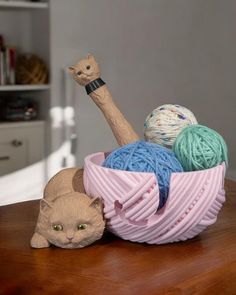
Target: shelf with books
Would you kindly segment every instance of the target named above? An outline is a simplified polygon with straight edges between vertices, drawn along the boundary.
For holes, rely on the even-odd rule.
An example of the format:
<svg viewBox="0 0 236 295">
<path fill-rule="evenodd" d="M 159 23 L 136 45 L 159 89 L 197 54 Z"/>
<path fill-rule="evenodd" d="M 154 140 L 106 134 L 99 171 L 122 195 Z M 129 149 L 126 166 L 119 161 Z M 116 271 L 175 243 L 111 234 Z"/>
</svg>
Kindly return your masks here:
<svg viewBox="0 0 236 295">
<path fill-rule="evenodd" d="M 50 84 L 39 84 L 37 85 L 0 85 L 0 92 L 8 92 L 13 91 L 11 92 L 18 91 L 38 91 L 49 90 L 50 88 Z"/>
<path fill-rule="evenodd" d="M 18 55 L 17 60 L 16 59 L 17 54 L 16 47 L 12 47 L 5 45 L 4 39 L 2 35 L 0 35 L 0 91 L 19 91 L 40 90 L 44 90 L 49 88 L 48 83 L 48 72 L 47 67 L 44 62 L 41 58 L 33 54 L 24 54 Z"/>
<path fill-rule="evenodd" d="M 0 85 L 15 84 L 15 76 L 16 56 L 16 48 L 14 47 L 5 46 L 4 39 L 2 35 L 0 35 Z"/>
<path fill-rule="evenodd" d="M 11 8 L 28 9 L 47 9 L 48 7 L 48 3 L 46 2 L 38 2 L 20 1 L 6 1 L 1 0 L 0 3 L 0 8 Z"/>
</svg>

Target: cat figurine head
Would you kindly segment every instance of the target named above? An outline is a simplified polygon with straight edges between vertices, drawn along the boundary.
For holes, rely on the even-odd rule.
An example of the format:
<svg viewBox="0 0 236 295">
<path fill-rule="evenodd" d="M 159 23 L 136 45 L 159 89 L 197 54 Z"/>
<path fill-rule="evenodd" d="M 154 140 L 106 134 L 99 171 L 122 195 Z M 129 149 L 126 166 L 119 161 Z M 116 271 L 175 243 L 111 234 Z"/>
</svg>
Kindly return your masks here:
<svg viewBox="0 0 236 295">
<path fill-rule="evenodd" d="M 73 75 L 73 77 L 78 84 L 85 86 L 92 81 L 100 77 L 100 70 L 98 64 L 95 59 L 91 54 L 89 54 L 86 59 L 83 59 L 78 62 L 75 66 L 72 66 L 68 67 L 69 72 Z"/>
<path fill-rule="evenodd" d="M 63 248 L 72 249 L 84 247 L 91 244 L 102 237 L 105 225 L 102 213 L 102 204 L 100 198 L 92 199 L 83 193 L 73 192 L 59 197 L 52 202 L 49 202 L 44 199 L 41 200 L 40 207 L 40 217 L 38 222 L 36 231 L 38 234 L 34 237 L 35 239 L 40 238 L 42 242 L 42 237 L 51 244 Z M 33 243 L 37 243 L 37 241 L 33 241 Z"/>
</svg>

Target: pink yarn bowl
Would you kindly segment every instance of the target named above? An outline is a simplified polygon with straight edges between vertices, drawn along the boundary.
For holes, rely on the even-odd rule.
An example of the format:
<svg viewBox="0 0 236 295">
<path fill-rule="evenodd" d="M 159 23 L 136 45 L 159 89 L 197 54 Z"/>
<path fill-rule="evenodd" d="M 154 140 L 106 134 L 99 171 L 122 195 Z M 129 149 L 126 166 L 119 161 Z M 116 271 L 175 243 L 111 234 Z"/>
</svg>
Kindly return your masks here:
<svg viewBox="0 0 236 295">
<path fill-rule="evenodd" d="M 138 242 L 145 242 L 151 244 L 161 244 L 186 240 L 192 238 L 197 235 L 217 220 L 217 215 L 221 208 L 225 200 L 224 181 L 225 171 L 225 167 L 224 163 L 213 168 L 192 172 L 172 173 L 170 181 L 169 195 L 166 204 L 162 209 L 157 211 L 159 200 L 159 187 L 154 173 L 134 172 L 116 170 L 102 167 L 101 165 L 105 158 L 104 153 L 97 153 L 89 155 L 85 159 L 84 172 L 84 182 L 86 193 L 91 196 L 102 198 L 104 203 L 104 212 L 108 229 L 116 235 L 123 239 Z"/>
</svg>

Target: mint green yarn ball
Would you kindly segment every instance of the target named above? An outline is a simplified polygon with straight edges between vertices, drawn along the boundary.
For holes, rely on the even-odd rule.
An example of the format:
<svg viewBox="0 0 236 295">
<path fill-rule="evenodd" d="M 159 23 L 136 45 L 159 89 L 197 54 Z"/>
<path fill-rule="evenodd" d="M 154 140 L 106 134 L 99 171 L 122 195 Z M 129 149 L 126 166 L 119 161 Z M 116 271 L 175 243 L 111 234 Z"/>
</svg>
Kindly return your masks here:
<svg viewBox="0 0 236 295">
<path fill-rule="evenodd" d="M 222 136 L 214 130 L 198 124 L 189 126 L 182 130 L 176 139 L 173 146 L 173 150 L 176 156 L 182 165 L 185 171 L 194 171 L 206 169 L 214 167 L 222 163 L 223 162 L 228 163 L 227 148 L 226 144 Z"/>
</svg>

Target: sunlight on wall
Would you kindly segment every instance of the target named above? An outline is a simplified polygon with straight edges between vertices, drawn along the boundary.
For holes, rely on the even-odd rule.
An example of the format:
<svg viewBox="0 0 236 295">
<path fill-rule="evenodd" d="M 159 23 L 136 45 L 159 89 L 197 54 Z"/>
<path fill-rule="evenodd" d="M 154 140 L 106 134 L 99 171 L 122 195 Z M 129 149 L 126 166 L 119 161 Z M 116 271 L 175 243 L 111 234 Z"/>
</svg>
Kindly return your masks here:
<svg viewBox="0 0 236 295">
<path fill-rule="evenodd" d="M 48 179 L 52 177 L 54 175 L 59 171 L 64 168 L 69 167 L 74 167 L 75 165 L 75 158 L 74 154 L 71 153 L 72 148 L 71 147 L 71 140 L 67 140 L 69 141 L 64 142 L 60 148 L 55 152 L 50 155 L 47 160 L 47 171 Z"/>
<path fill-rule="evenodd" d="M 61 147 L 58 149 L 48 157 L 47 164 L 47 172 L 49 177 L 53 176 L 57 172 L 63 167 L 70 167 L 75 166 L 76 162 L 75 155 L 76 144 L 75 121 L 75 112 L 74 107 L 66 105 L 68 106 L 64 107 L 59 107 L 59 106 L 51 108 L 50 112 L 51 124 L 51 140 L 52 140 L 51 144 L 53 149 L 57 146 Z"/>
</svg>

